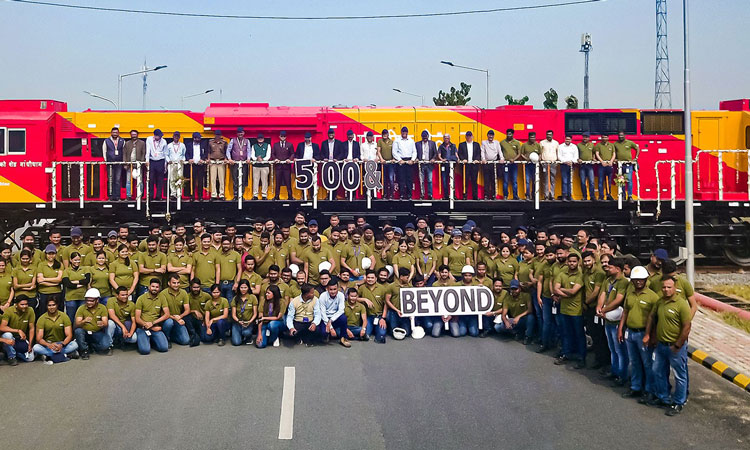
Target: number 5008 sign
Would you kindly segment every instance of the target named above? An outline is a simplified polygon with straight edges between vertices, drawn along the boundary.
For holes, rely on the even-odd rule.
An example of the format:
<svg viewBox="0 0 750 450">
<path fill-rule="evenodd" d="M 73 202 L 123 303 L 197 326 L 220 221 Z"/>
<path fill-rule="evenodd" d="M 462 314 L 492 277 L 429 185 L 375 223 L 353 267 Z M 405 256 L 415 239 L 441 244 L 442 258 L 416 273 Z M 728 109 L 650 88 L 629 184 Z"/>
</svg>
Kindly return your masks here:
<svg viewBox="0 0 750 450">
<path fill-rule="evenodd" d="M 341 187 L 348 191 L 357 191 L 362 184 L 367 189 L 382 189 L 382 184 L 380 178 L 381 173 L 378 169 L 378 164 L 374 161 L 363 161 L 364 175 L 358 163 L 350 161 L 344 162 L 329 161 L 322 164 L 319 168 L 322 187 L 329 191 L 334 191 Z M 296 188 L 300 190 L 311 189 L 315 183 L 315 162 L 311 160 L 296 160 L 295 164 L 296 176 Z"/>
</svg>

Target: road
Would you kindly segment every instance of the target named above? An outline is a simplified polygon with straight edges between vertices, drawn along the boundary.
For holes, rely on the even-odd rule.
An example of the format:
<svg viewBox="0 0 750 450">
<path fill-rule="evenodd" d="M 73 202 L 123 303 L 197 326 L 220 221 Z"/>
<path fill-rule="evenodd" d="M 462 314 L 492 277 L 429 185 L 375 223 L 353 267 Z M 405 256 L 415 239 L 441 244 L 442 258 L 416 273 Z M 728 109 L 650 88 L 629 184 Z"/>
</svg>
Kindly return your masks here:
<svg viewBox="0 0 750 450">
<path fill-rule="evenodd" d="M 531 449 L 563 449 L 702 448 L 747 449 L 750 444 L 750 395 L 698 365 L 690 362 L 691 397 L 682 415 L 668 419 L 662 411 L 620 398 L 621 389 L 613 389 L 593 371 L 554 366 L 550 356 L 537 354 L 516 342 L 494 338 L 427 338 L 420 340 L 390 341 L 385 345 L 355 342 L 350 350 L 334 344 L 322 347 L 267 348 L 202 345 L 197 348 L 174 347 L 169 353 L 140 356 L 133 350 L 52 366 L 36 363 L 0 368 L 2 449 L 11 450 L 24 448 L 143 449 L 151 448 L 220 449 L 481 449 L 494 448 Z M 296 367 L 293 440 L 278 440 L 284 367 Z"/>
</svg>

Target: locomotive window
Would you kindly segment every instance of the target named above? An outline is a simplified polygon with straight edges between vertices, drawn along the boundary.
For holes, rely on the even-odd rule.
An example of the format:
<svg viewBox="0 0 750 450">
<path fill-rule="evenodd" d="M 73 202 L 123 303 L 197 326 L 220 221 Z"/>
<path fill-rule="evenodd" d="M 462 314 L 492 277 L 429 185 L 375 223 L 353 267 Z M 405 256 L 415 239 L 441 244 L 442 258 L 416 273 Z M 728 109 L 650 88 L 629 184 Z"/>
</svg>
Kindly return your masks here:
<svg viewBox="0 0 750 450">
<path fill-rule="evenodd" d="M 26 129 L 8 129 L 8 154 L 26 154 Z"/>
<path fill-rule="evenodd" d="M 6 128 L 0 128 L 0 155 L 5 155 L 6 153 Z"/>
<path fill-rule="evenodd" d="M 664 134 L 669 135 L 680 134 L 684 134 L 684 123 L 683 125 L 684 116 L 683 112 L 642 112 L 642 134 Z"/>
<path fill-rule="evenodd" d="M 91 156 L 95 158 L 103 158 L 102 146 L 105 139 L 99 138 L 93 138 L 89 139 L 90 145 Z"/>
<path fill-rule="evenodd" d="M 64 138 L 62 141 L 62 157 L 78 157 L 82 156 L 82 140 L 79 138 Z"/>
<path fill-rule="evenodd" d="M 627 134 L 636 134 L 637 130 L 637 117 L 636 113 L 566 113 L 565 118 L 565 130 L 566 134 L 580 134 L 584 132 L 588 132 L 592 134 L 614 134 L 622 130 Z"/>
</svg>

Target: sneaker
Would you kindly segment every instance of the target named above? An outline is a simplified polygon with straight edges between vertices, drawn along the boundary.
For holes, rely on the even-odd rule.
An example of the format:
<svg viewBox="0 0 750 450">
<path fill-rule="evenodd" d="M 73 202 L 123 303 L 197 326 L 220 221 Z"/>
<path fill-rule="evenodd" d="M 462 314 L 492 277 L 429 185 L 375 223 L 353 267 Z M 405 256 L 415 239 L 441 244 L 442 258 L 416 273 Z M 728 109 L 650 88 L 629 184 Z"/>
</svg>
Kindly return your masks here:
<svg viewBox="0 0 750 450">
<path fill-rule="evenodd" d="M 280 341 L 278 337 L 273 343 L 273 347 L 279 347 L 280 345 Z"/>
<path fill-rule="evenodd" d="M 16 358 L 9 358 L 8 360 L 8 364 L 11 366 L 17 366 L 18 364 L 18 362 Z"/>
<path fill-rule="evenodd" d="M 586 364 L 585 361 L 581 360 L 578 360 L 574 366 L 574 368 L 580 370 L 580 369 L 584 369 L 586 368 Z"/>
<path fill-rule="evenodd" d="M 549 348 L 543 345 L 541 345 L 537 348 L 536 353 L 545 353 Z"/>
<path fill-rule="evenodd" d="M 636 401 L 640 404 L 641 404 L 645 405 L 654 400 L 654 395 L 650 393 L 645 393 Z"/>
<path fill-rule="evenodd" d="M 89 360 L 90 358 L 90 356 L 88 352 L 82 352 L 80 356 L 82 360 Z"/>
<path fill-rule="evenodd" d="M 638 390 L 629 389 L 624 393 L 622 395 L 623 398 L 629 398 L 642 397 L 643 395 L 642 391 Z"/>
<path fill-rule="evenodd" d="M 365 335 L 359 338 L 361 339 L 359 340 L 364 341 L 369 341 L 369 339 L 370 339 L 368 335 Z"/>
<path fill-rule="evenodd" d="M 79 353 L 76 349 L 76 351 L 74 351 L 68 355 L 69 359 L 78 359 L 79 357 Z"/>
<path fill-rule="evenodd" d="M 168 349 L 172 349 L 172 345 L 171 341 L 169 342 L 168 343 Z"/>
<path fill-rule="evenodd" d="M 656 397 L 654 397 L 654 398 L 648 401 L 646 405 L 651 406 L 663 408 L 668 408 L 672 406 L 671 404 L 664 402 L 660 399 Z"/>
<path fill-rule="evenodd" d="M 612 387 L 624 387 L 626 380 L 622 378 L 618 377 L 613 378 Z"/>
<path fill-rule="evenodd" d="M 224 346 L 225 344 L 225 340 L 223 339 L 219 339 L 217 343 L 217 346 Z"/>
<path fill-rule="evenodd" d="M 563 355 L 563 356 L 558 357 L 554 362 L 555 365 L 564 365 L 567 361 L 568 363 L 569 359 L 568 357 Z"/>
<path fill-rule="evenodd" d="M 665 413 L 665 415 L 666 415 L 671 417 L 681 413 L 683 409 L 683 405 L 678 405 L 674 404 L 669 407 Z"/>
<path fill-rule="evenodd" d="M 523 340 L 523 345 L 527 345 L 531 344 L 532 340 L 530 337 L 525 337 Z"/>
<path fill-rule="evenodd" d="M 351 347 L 351 343 L 345 338 L 342 337 L 340 340 L 340 344 L 346 348 L 350 348 Z"/>
<path fill-rule="evenodd" d="M 113 351 L 112 347 L 110 347 L 105 354 L 107 356 L 111 356 L 113 355 Z"/>
</svg>

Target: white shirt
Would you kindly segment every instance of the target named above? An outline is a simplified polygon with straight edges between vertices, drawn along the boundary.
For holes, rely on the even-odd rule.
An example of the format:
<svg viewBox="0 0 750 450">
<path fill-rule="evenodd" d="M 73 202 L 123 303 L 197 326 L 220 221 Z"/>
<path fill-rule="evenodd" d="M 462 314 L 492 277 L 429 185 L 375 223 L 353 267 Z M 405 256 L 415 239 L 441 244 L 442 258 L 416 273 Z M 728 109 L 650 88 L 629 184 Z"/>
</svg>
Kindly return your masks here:
<svg viewBox="0 0 750 450">
<path fill-rule="evenodd" d="M 472 161 L 473 159 L 473 150 L 474 146 L 473 145 L 473 141 L 469 142 L 470 141 L 466 141 L 467 153 L 467 161 Z"/>
<path fill-rule="evenodd" d="M 415 143 L 412 139 L 407 137 L 406 139 L 400 137 L 393 141 L 392 153 L 394 161 L 409 160 L 414 160 L 416 157 L 416 150 Z"/>
<path fill-rule="evenodd" d="M 173 142 L 168 145 L 166 158 L 168 162 L 177 162 L 185 160 L 186 146 L 181 142 L 177 143 Z"/>
<path fill-rule="evenodd" d="M 334 157 L 335 141 L 335 139 L 333 140 L 328 140 L 328 149 L 329 155 L 324 155 L 324 159 L 331 159 L 331 161 Z"/>
<path fill-rule="evenodd" d="M 558 156 L 557 152 L 558 150 L 559 144 L 556 140 L 552 139 L 551 142 L 544 138 L 540 143 L 542 150 L 540 157 L 542 161 L 558 161 Z"/>
<path fill-rule="evenodd" d="M 481 145 L 481 153 L 482 151 L 481 159 L 484 161 L 504 161 L 504 157 L 502 151 L 499 141 L 492 139 L 494 141 L 484 140 Z"/>
<path fill-rule="evenodd" d="M 199 143 L 194 143 L 193 146 L 193 156 L 192 161 L 197 164 L 200 160 L 200 151 L 201 151 Z"/>
<path fill-rule="evenodd" d="M 166 141 L 162 138 L 157 141 L 154 138 L 154 136 L 149 136 L 146 140 L 146 145 L 147 159 L 152 161 L 165 160 L 167 148 L 166 150 L 167 145 Z"/>
<path fill-rule="evenodd" d="M 374 140 L 371 143 L 366 141 L 360 145 L 361 159 L 364 160 L 377 160 L 377 144 Z"/>
<path fill-rule="evenodd" d="M 312 160 L 313 158 L 313 149 L 312 142 L 308 144 L 306 143 L 305 142 L 304 147 L 303 155 L 302 159 L 307 160 Z"/>
<path fill-rule="evenodd" d="M 558 154 L 560 162 L 577 162 L 579 154 L 577 145 L 573 144 L 566 144 L 564 143 L 558 146 Z"/>
<path fill-rule="evenodd" d="M 353 156 L 353 139 L 351 140 L 347 140 L 348 150 L 347 159 L 350 160 L 354 159 Z"/>
</svg>

